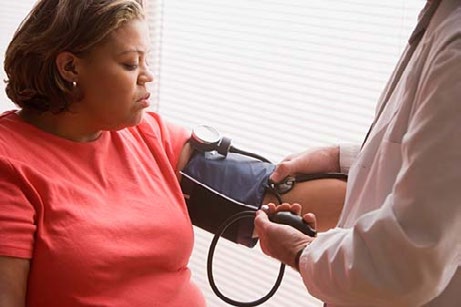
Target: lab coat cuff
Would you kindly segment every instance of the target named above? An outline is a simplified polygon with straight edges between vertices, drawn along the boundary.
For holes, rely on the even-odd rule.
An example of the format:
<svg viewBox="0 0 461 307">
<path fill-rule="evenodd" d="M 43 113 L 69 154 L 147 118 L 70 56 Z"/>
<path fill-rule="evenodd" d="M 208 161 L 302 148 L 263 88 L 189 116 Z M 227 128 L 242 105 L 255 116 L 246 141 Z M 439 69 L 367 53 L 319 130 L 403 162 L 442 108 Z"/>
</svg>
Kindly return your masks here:
<svg viewBox="0 0 461 307">
<path fill-rule="evenodd" d="M 360 150 L 360 146 L 356 144 L 346 143 L 342 143 L 344 144 L 339 144 L 339 158 L 340 170 L 341 172 L 346 174 L 348 173 L 350 168 L 355 160 Z"/>
</svg>

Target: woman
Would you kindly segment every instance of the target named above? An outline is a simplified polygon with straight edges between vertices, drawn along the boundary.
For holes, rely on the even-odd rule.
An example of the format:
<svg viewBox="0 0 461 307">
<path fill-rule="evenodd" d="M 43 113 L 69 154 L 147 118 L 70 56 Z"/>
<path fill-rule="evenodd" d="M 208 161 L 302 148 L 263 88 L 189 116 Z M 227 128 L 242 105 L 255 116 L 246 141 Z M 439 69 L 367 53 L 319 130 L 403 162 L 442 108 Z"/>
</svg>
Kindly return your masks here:
<svg viewBox="0 0 461 307">
<path fill-rule="evenodd" d="M 65 306 L 183 306 L 185 301 L 191 306 L 205 306 L 204 297 L 192 282 L 187 264 L 193 245 L 193 232 L 176 176 L 176 170 L 181 150 L 189 135 L 187 131 L 165 122 L 155 114 L 142 112 L 149 106 L 148 82 L 154 81 L 146 61 L 149 48 L 148 28 L 140 2 L 131 0 L 100 1 L 96 0 L 43 0 L 38 2 L 15 35 L 6 52 L 5 69 L 8 77 L 7 94 L 22 110 L 4 113 L 0 119 L 0 165 L 2 200 L 0 212 L 0 306 L 7 306 Z"/>
</svg>

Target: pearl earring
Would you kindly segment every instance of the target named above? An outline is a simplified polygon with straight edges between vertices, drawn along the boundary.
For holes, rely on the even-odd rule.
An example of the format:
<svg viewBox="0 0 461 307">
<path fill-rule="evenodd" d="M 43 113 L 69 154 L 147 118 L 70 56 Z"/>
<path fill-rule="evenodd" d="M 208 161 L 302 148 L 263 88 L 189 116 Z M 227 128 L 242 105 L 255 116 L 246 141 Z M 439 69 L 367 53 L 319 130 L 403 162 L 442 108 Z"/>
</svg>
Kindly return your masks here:
<svg viewBox="0 0 461 307">
<path fill-rule="evenodd" d="M 78 82 L 74 81 L 72 83 L 73 88 L 76 88 L 77 87 L 77 83 Z"/>
</svg>

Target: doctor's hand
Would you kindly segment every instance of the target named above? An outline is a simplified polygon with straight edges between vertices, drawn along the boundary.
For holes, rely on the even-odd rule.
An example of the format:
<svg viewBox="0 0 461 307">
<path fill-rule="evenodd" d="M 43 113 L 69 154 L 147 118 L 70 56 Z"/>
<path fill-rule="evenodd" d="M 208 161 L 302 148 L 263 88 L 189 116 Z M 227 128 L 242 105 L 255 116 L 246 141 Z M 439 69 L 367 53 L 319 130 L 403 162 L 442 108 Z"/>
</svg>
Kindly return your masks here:
<svg viewBox="0 0 461 307">
<path fill-rule="evenodd" d="M 339 146 L 331 146 L 327 147 L 323 147 L 310 150 L 300 153 L 289 155 L 282 160 L 276 167 L 270 178 L 274 182 L 280 182 L 289 175 L 293 176 L 299 173 L 311 174 L 314 173 L 340 172 L 339 157 Z"/>
<path fill-rule="evenodd" d="M 264 253 L 269 256 L 277 259 L 283 263 L 292 267 L 298 270 L 295 260 L 297 253 L 303 249 L 316 238 L 305 235 L 293 227 L 288 225 L 283 225 L 271 222 L 267 214 L 273 214 L 276 212 L 285 211 L 290 211 L 296 214 L 301 213 L 301 206 L 297 204 L 290 205 L 285 203 L 276 207 L 273 203 L 268 205 L 267 213 L 263 210 L 259 210 L 256 212 L 255 225 L 256 234 L 258 235 L 261 248 Z M 303 215 L 303 220 L 313 228 L 315 228 L 316 220 L 314 215 L 310 213 Z"/>
</svg>

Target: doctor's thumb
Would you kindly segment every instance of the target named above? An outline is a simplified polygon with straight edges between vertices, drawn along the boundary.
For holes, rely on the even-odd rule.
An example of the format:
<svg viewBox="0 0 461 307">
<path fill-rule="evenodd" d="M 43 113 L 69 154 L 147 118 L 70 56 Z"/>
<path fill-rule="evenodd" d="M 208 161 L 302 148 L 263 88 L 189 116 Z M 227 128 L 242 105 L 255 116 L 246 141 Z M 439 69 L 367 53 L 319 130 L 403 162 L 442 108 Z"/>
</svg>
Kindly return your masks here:
<svg viewBox="0 0 461 307">
<path fill-rule="evenodd" d="M 264 230 L 270 222 L 267 214 L 262 210 L 258 210 L 256 213 L 256 215 L 254 221 L 255 231 L 258 236 L 259 236 L 262 231 L 264 231 Z"/>
<path fill-rule="evenodd" d="M 290 175 L 292 167 L 291 168 L 292 163 L 289 161 L 284 161 L 286 162 L 282 162 L 276 165 L 276 167 L 272 174 L 271 173 L 270 178 L 273 182 L 278 183 L 280 182 L 288 176 Z"/>
</svg>

